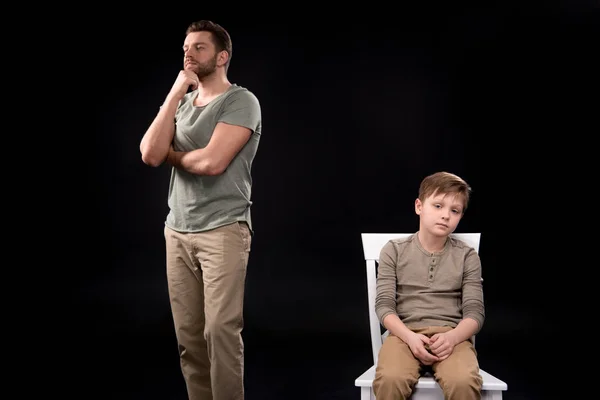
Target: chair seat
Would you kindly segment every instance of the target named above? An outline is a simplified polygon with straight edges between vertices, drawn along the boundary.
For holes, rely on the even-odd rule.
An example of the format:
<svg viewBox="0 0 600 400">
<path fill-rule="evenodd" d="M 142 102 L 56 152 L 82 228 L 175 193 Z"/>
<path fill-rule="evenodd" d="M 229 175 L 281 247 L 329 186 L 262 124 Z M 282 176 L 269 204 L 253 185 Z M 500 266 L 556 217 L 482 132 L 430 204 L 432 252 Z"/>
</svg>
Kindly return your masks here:
<svg viewBox="0 0 600 400">
<path fill-rule="evenodd" d="M 482 391 L 507 391 L 507 384 L 494 376 L 480 369 L 480 373 L 483 379 Z M 374 364 L 355 380 L 355 386 L 360 387 L 372 387 L 373 381 L 375 377 L 375 371 L 376 367 Z M 439 386 L 433 377 L 429 376 L 422 376 L 419 380 L 414 389 L 431 389 L 439 387 Z"/>
</svg>

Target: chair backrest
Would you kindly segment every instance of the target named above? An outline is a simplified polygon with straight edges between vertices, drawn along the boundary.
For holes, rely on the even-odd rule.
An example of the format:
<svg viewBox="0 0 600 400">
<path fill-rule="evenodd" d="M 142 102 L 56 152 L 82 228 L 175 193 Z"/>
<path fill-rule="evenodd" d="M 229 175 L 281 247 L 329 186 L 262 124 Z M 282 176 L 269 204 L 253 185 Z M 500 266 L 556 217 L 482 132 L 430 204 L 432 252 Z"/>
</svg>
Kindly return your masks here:
<svg viewBox="0 0 600 400">
<path fill-rule="evenodd" d="M 375 311 L 376 287 L 376 263 L 378 263 L 380 254 L 382 248 L 389 240 L 408 237 L 414 233 L 361 233 L 362 239 L 363 251 L 366 264 L 367 284 L 370 330 L 373 358 L 375 365 L 377 362 L 378 354 L 387 333 L 382 334 L 380 324 Z M 473 248 L 478 253 L 481 233 L 453 233 L 452 236 L 463 241 Z"/>
</svg>

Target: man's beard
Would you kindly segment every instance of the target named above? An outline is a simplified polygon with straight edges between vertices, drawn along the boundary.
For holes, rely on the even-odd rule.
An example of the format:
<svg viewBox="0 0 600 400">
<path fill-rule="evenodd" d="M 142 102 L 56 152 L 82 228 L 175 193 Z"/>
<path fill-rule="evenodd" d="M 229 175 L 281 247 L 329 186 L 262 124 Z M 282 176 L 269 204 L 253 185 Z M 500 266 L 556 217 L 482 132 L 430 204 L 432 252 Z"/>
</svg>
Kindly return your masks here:
<svg viewBox="0 0 600 400">
<path fill-rule="evenodd" d="M 203 64 L 198 64 L 197 67 L 197 71 L 195 71 L 199 79 L 202 79 L 212 74 L 216 71 L 216 62 L 217 58 L 215 54 L 215 57 L 207 62 Z"/>
</svg>

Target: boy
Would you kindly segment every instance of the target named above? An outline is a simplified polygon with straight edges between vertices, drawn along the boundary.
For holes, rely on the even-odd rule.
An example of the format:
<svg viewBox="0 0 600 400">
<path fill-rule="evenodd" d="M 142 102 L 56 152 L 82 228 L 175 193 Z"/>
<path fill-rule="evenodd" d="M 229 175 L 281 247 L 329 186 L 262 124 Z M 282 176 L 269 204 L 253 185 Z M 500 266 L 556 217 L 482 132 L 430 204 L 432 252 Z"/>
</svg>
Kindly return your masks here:
<svg viewBox="0 0 600 400">
<path fill-rule="evenodd" d="M 447 399 L 463 400 L 480 399 L 482 382 L 477 357 L 471 339 L 481 329 L 485 317 L 482 286 L 480 258 L 475 250 L 464 243 L 450 236 L 462 218 L 469 202 L 471 187 L 461 178 L 448 172 L 439 172 L 425 178 L 421 183 L 418 197 L 415 201 L 415 211 L 420 220 L 418 232 L 406 239 L 391 240 L 381 249 L 377 280 L 376 313 L 381 323 L 390 333 L 384 342 L 379 354 L 373 389 L 378 400 L 393 399 L 408 399 L 425 366 L 430 366 Z"/>
</svg>

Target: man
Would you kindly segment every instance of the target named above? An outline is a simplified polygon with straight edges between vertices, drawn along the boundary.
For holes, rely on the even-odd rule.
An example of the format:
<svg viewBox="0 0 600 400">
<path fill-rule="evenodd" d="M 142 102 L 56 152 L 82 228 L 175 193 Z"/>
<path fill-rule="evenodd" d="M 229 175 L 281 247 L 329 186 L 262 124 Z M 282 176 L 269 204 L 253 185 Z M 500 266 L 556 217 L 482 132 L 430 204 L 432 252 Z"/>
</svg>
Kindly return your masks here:
<svg viewBox="0 0 600 400">
<path fill-rule="evenodd" d="M 156 167 L 166 162 L 172 166 L 168 197 L 169 212 L 166 218 L 164 231 L 166 244 L 167 281 L 182 370 L 190 400 L 239 400 L 244 398 L 243 374 L 244 352 L 242 339 L 244 287 L 252 236 L 251 207 L 251 169 L 261 135 L 261 107 L 254 94 L 242 87 L 228 82 L 227 73 L 232 54 L 231 39 L 226 30 L 214 22 L 203 20 L 191 24 L 187 29 L 183 47 L 184 57 L 183 69 L 179 74 L 158 113 L 142 139 L 140 149 L 144 163 Z"/>
</svg>

